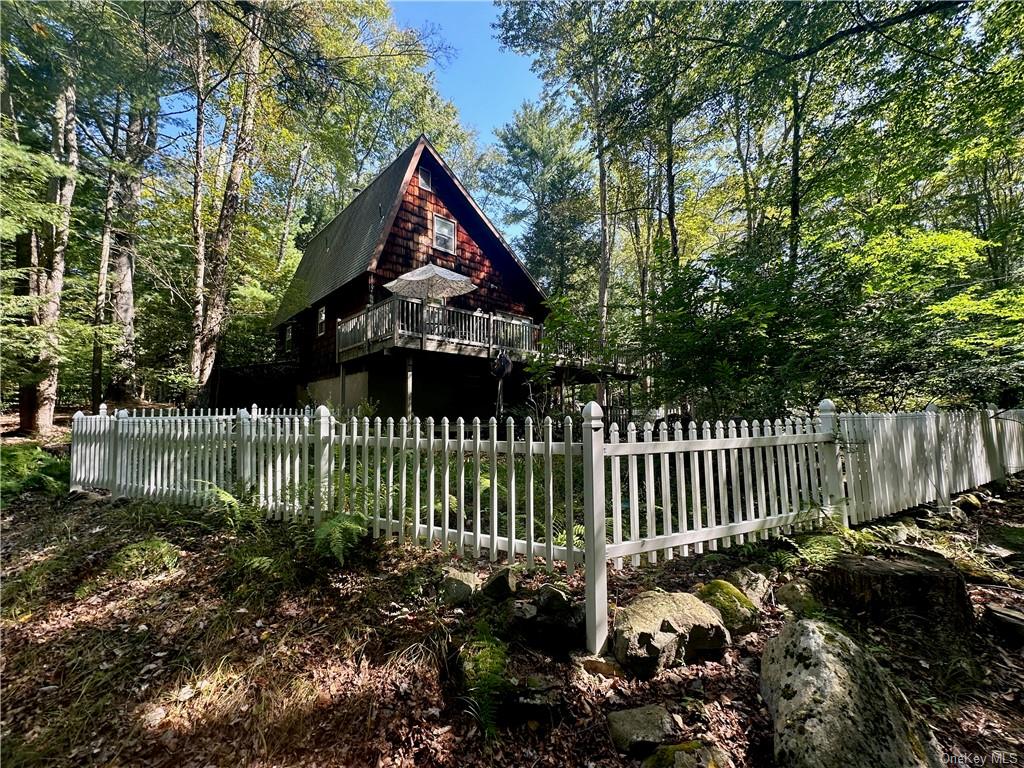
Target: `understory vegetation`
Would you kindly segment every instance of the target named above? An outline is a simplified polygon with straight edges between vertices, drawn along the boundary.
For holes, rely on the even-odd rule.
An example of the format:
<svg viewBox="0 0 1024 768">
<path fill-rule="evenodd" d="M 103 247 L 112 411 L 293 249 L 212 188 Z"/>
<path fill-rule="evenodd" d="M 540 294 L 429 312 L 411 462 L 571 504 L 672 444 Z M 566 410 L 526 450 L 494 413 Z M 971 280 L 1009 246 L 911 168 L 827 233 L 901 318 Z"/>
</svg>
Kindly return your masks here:
<svg viewBox="0 0 1024 768">
<path fill-rule="evenodd" d="M 645 682 L 586 670 L 571 657 L 515 633 L 516 603 L 478 599 L 457 607 L 441 599 L 442 567 L 484 571 L 488 564 L 443 551 L 352 535 L 340 564 L 327 536 L 299 524 L 267 520 L 242 500 L 230 496 L 208 509 L 185 508 L 78 493 L 65 498 L 30 490 L 4 496 L 2 602 L 5 713 L 2 744 L 4 765 L 137 764 L 168 759 L 178 764 L 461 766 L 525 763 L 554 766 L 581 759 L 604 767 L 634 765 L 609 743 L 606 712 L 670 698 L 680 703 L 680 730 L 687 739 L 720 744 L 740 766 L 772 766 L 770 725 L 757 696 L 756 662 L 766 639 L 777 633 L 786 619 L 780 608 L 766 604 L 755 632 L 739 640 L 721 660 L 683 666 Z M 692 590 L 748 608 L 717 580 L 740 565 L 762 570 L 777 584 L 793 576 L 815 577 L 840 555 L 884 556 L 909 544 L 947 555 L 967 578 L 977 611 L 989 603 L 1009 605 L 1020 592 L 1024 493 L 1019 479 L 1006 492 L 966 494 L 948 516 L 916 512 L 849 531 L 833 524 L 763 541 L 739 541 L 718 550 L 609 574 L 609 600 L 620 607 L 645 589 Z M 971 642 L 937 656 L 929 641 L 897 623 L 866 624 L 819 605 L 816 614 L 844 626 L 887 667 L 913 705 L 926 715 L 944 747 L 983 753 L 1011 748 L 1024 723 L 1015 712 L 1024 671 L 980 625 Z M 558 683 L 553 708 L 510 720 L 508 697 L 536 676 Z M 553 587 L 579 600 L 583 576 L 529 571 L 516 564 L 520 598 Z"/>
</svg>

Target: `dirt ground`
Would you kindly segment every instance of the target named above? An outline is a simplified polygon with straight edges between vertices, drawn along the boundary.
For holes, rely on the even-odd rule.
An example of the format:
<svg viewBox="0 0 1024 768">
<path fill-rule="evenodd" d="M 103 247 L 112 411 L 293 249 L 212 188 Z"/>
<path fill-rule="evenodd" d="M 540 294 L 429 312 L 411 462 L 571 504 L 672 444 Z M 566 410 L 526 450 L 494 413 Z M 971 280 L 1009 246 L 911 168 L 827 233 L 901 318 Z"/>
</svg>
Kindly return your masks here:
<svg viewBox="0 0 1024 768">
<path fill-rule="evenodd" d="M 543 671 L 561 681 L 559 714 L 550 722 L 529 721 L 488 735 L 457 683 L 451 660 L 479 617 L 473 608 L 447 608 L 437 597 L 442 566 L 456 559 L 452 554 L 375 541 L 344 567 L 316 569 L 269 549 L 256 548 L 214 512 L 117 501 L 89 494 L 58 498 L 32 493 L 2 501 L 2 757 L 4 765 L 303 766 L 636 766 L 640 762 L 618 755 L 608 736 L 606 712 L 653 702 L 665 704 L 673 714 L 680 740 L 699 739 L 722 746 L 738 768 L 774 765 L 769 718 L 759 695 L 759 659 L 764 642 L 784 624 L 780 610 L 769 606 L 759 631 L 739 639 L 721 660 L 669 670 L 646 682 L 585 672 L 578 662 L 511 642 L 512 668 Z M 1000 749 L 1024 757 L 1024 672 L 1019 652 L 1003 647 L 980 622 L 971 648 L 980 676 L 917 654 L 893 629 L 870 628 L 860 637 L 892 673 L 907 697 L 928 719 L 947 754 L 992 754 Z M 687 589 L 762 555 L 747 546 L 610 575 L 609 600 L 620 605 L 645 588 Z M 942 536 L 978 543 L 986 530 L 1024 527 L 1024 483 L 1016 482 Z M 969 586 L 979 616 L 987 602 L 1021 606 L 1022 590 L 989 580 Z M 581 577 L 539 573 L 526 578 L 525 591 L 557 578 L 582 597 Z M 484 573 L 485 562 L 462 561 Z"/>
</svg>

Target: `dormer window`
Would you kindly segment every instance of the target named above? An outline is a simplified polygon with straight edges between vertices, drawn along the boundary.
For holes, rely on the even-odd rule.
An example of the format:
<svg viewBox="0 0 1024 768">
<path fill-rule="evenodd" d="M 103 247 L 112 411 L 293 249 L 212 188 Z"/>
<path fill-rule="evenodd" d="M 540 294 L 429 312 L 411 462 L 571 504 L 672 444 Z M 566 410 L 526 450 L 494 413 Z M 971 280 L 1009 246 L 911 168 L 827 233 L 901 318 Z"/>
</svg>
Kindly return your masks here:
<svg viewBox="0 0 1024 768">
<path fill-rule="evenodd" d="M 452 254 L 456 253 L 456 222 L 436 214 L 434 214 L 433 246 L 438 249 L 445 251 Z"/>
<path fill-rule="evenodd" d="M 419 185 L 421 189 L 428 191 L 433 191 L 432 184 L 432 179 L 430 170 L 422 166 L 420 166 L 418 170 L 419 178 Z"/>
<path fill-rule="evenodd" d="M 321 306 L 318 310 L 317 329 L 317 335 L 320 336 L 324 335 L 326 330 L 326 308 Z"/>
</svg>

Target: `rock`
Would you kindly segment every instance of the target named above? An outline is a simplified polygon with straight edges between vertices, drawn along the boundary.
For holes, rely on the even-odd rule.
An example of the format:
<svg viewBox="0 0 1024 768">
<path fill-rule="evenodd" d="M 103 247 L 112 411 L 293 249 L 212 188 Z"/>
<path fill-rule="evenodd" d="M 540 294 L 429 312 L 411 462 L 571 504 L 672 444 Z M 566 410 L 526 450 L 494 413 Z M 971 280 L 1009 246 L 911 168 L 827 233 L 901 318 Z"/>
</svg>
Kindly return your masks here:
<svg viewBox="0 0 1024 768">
<path fill-rule="evenodd" d="M 532 603 L 525 600 L 516 600 L 513 604 L 511 617 L 514 626 L 522 622 L 526 622 L 534 620 L 538 614 L 538 608 Z"/>
<path fill-rule="evenodd" d="M 982 508 L 982 502 L 976 494 L 972 493 L 964 493 L 953 502 L 963 510 L 973 509 L 974 511 Z"/>
<path fill-rule="evenodd" d="M 691 661 L 703 655 L 718 656 L 731 639 L 720 615 L 694 595 L 687 593 L 668 593 L 651 591 L 640 594 L 632 603 L 616 611 L 612 641 L 614 655 L 626 670 L 640 677 L 650 677 L 662 669 L 686 661 Z"/>
<path fill-rule="evenodd" d="M 845 554 L 839 556 L 822 572 L 819 595 L 828 604 L 863 616 L 871 620 L 886 622 L 897 620 L 901 625 L 914 624 L 939 641 L 955 640 L 966 634 L 973 622 L 973 612 L 963 576 L 949 560 L 932 550 L 913 547 L 891 547 L 886 550 L 886 559 Z"/>
<path fill-rule="evenodd" d="M 609 678 L 619 678 L 625 676 L 625 672 L 614 658 L 602 656 L 585 656 L 581 657 L 577 657 L 577 661 L 585 672 L 594 675 L 599 675 Z"/>
<path fill-rule="evenodd" d="M 985 608 L 983 619 L 995 634 L 1014 648 L 1024 646 L 1024 613 L 1007 607 L 988 604 Z"/>
<path fill-rule="evenodd" d="M 764 574 L 756 572 L 748 568 L 740 568 L 727 575 L 725 580 L 740 590 L 759 611 L 763 610 L 765 601 L 771 590 L 771 584 L 769 580 Z"/>
<path fill-rule="evenodd" d="M 758 625 L 758 610 L 749 598 L 734 585 L 724 580 L 713 580 L 699 589 L 697 593 L 698 597 L 707 604 L 718 610 L 722 617 L 725 626 L 733 636 L 746 634 L 754 630 Z"/>
<path fill-rule="evenodd" d="M 705 746 L 699 741 L 689 741 L 678 744 L 659 746 L 653 754 L 644 761 L 641 768 L 732 768 L 734 764 L 725 752 L 715 745 Z"/>
<path fill-rule="evenodd" d="M 619 751 L 640 757 L 648 754 L 667 739 L 673 732 L 673 723 L 670 714 L 663 706 L 654 704 L 632 709 L 610 712 L 607 717 L 610 734 L 614 744 Z"/>
<path fill-rule="evenodd" d="M 562 681 L 554 676 L 542 674 L 532 674 L 513 688 L 502 708 L 502 721 L 510 723 L 518 723 L 530 721 L 547 725 L 551 725 L 561 720 L 563 714 Z"/>
<path fill-rule="evenodd" d="M 547 613 L 555 613 L 569 609 L 571 605 L 571 601 L 566 591 L 553 584 L 544 584 L 540 588 L 535 599 L 539 609 Z"/>
<path fill-rule="evenodd" d="M 444 569 L 444 575 L 441 583 L 440 592 L 441 598 L 444 603 L 450 605 L 460 605 L 469 601 L 480 586 L 480 580 L 476 573 L 457 569 L 449 566 Z"/>
<path fill-rule="evenodd" d="M 516 601 L 511 616 L 509 630 L 520 637 L 527 644 L 557 655 L 564 656 L 585 646 L 585 606 L 583 602 L 573 603 L 566 592 L 552 585 L 543 585 L 532 602 Z"/>
<path fill-rule="evenodd" d="M 778 764 L 793 768 L 818 768 L 841 765 L 847 768 L 876 768 L 880 766 L 899 766 L 903 768 L 938 768 L 943 765 L 941 751 L 925 725 L 916 719 L 899 691 L 895 689 L 877 662 L 839 630 L 821 621 L 803 620 L 787 625 L 780 635 L 767 642 L 762 660 L 761 691 L 773 720 L 775 756 Z"/>
<path fill-rule="evenodd" d="M 775 600 L 779 606 L 798 616 L 806 616 L 820 612 L 822 606 L 814 596 L 811 583 L 803 577 L 796 577 L 775 590 Z"/>
<path fill-rule="evenodd" d="M 511 596 L 515 593 L 518 586 L 518 580 L 514 572 L 510 566 L 503 566 L 489 577 L 481 588 L 481 592 L 485 595 L 497 601 L 504 600 Z"/>
</svg>

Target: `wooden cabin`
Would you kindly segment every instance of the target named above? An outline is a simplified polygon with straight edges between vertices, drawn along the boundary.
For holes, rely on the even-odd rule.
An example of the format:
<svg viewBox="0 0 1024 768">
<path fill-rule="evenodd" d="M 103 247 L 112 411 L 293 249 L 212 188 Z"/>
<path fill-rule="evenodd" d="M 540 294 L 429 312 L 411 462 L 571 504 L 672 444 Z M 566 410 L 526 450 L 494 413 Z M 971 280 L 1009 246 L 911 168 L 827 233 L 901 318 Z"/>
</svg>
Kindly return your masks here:
<svg viewBox="0 0 1024 768">
<path fill-rule="evenodd" d="M 297 360 L 297 400 L 352 408 L 368 400 L 382 416 L 486 417 L 494 413 L 498 382 L 490 368 L 503 350 L 514 363 L 504 386 L 506 406 L 527 398 L 525 362 L 539 351 L 545 294 L 425 136 L 420 136 L 337 216 L 311 239 L 280 307 L 275 324 L 282 351 Z M 476 290 L 440 303 L 394 295 L 383 286 L 407 272 L 431 263 L 468 277 Z"/>
</svg>

